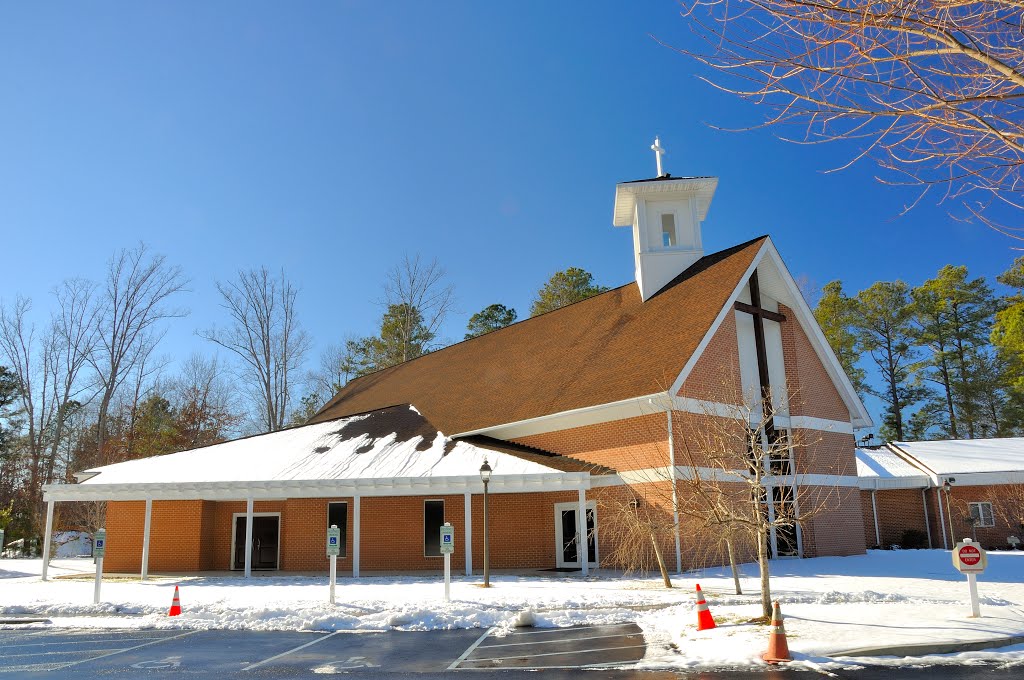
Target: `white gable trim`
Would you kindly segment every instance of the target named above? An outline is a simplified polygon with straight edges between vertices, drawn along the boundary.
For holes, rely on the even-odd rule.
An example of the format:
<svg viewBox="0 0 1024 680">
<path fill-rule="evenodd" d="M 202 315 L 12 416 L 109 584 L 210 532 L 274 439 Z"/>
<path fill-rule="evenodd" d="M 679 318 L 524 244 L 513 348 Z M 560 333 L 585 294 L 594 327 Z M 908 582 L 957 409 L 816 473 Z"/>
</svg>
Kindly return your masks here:
<svg viewBox="0 0 1024 680">
<path fill-rule="evenodd" d="M 498 439 L 509 440 L 536 434 L 540 434 L 647 415 L 665 410 L 661 408 L 654 408 L 651 403 L 664 403 L 667 397 L 663 392 L 624 400 L 556 413 L 510 423 L 487 427 L 452 435 L 453 439 L 479 434 L 484 434 Z"/>
<path fill-rule="evenodd" d="M 851 414 L 851 424 L 853 428 L 870 427 L 873 423 L 870 416 L 845 373 L 819 327 L 783 260 L 769 237 L 762 246 L 697 348 L 691 356 L 672 385 L 670 394 L 678 394 L 706 348 L 726 317 L 734 309 L 734 304 L 753 272 L 765 257 L 770 257 L 779 273 L 791 299 L 783 302 L 788 303 L 825 369 Z"/>
</svg>

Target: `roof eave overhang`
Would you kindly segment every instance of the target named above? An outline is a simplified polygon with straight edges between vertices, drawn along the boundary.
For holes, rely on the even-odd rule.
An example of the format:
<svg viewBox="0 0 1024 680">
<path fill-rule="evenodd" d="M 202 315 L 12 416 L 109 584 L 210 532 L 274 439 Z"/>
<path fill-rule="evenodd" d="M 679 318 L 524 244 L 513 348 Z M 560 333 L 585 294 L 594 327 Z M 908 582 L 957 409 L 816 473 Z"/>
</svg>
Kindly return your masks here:
<svg viewBox="0 0 1024 680">
<path fill-rule="evenodd" d="M 253 481 L 166 483 L 54 484 L 44 486 L 44 500 L 49 501 L 210 500 L 269 499 L 362 496 L 410 496 L 436 494 L 483 493 L 483 485 L 479 475 L 460 476 L 365 479 L 278 480 Z M 590 489 L 590 472 L 551 472 L 511 475 L 494 475 L 489 482 L 489 491 L 493 493 L 518 493 Z"/>
<path fill-rule="evenodd" d="M 719 178 L 714 177 L 703 177 L 701 178 L 689 178 L 667 179 L 647 182 L 621 183 L 616 185 L 613 219 L 613 226 L 632 226 L 638 197 L 648 197 L 664 199 L 675 197 L 693 197 L 707 199 L 698 201 L 698 220 L 705 220 Z"/>
</svg>

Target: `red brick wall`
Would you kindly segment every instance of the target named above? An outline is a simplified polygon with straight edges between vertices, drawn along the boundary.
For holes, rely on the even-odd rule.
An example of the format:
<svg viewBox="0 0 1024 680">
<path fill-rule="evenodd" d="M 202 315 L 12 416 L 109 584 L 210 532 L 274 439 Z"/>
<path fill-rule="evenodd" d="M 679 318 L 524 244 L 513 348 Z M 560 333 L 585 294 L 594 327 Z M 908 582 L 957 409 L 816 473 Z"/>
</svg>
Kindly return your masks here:
<svg viewBox="0 0 1024 680">
<path fill-rule="evenodd" d="M 802 415 L 849 422 L 851 417 L 849 411 L 806 335 L 800 326 L 792 309 L 780 304 L 779 311 L 787 316 L 787 321 L 781 324 L 783 351 L 787 377 L 787 386 L 790 392 L 790 414 L 795 415 Z"/>
<path fill-rule="evenodd" d="M 668 434 L 667 417 L 664 411 L 637 417 L 523 437 L 515 440 L 519 443 L 606 466 L 622 471 L 667 465 L 668 456 L 667 438 Z"/>
<path fill-rule="evenodd" d="M 881 541 L 880 547 L 885 548 L 902 544 L 904 532 L 908 529 L 916 529 L 927 534 L 924 505 L 920 489 L 896 489 L 876 491 L 875 502 L 878 513 L 878 524 Z M 868 546 L 876 546 L 876 540 L 871 495 L 871 491 L 861 491 L 861 498 L 865 527 L 865 539 Z M 941 530 L 936 541 L 936 534 L 932 533 L 933 547 L 941 547 Z M 933 510 L 929 507 L 929 514 L 934 515 Z"/>
<path fill-rule="evenodd" d="M 361 501 L 361 572 L 443 569 L 443 558 L 424 556 L 423 500 L 445 500 L 445 518 L 456 530 L 456 548 L 451 565 L 456 572 L 465 570 L 465 547 L 464 495 L 393 497 L 364 497 Z M 150 572 L 225 570 L 230 569 L 233 515 L 245 512 L 245 501 L 154 501 L 150 549 Z M 521 568 L 550 568 L 556 565 L 554 503 L 578 502 L 577 491 L 524 494 L 490 494 L 489 503 L 491 565 L 494 569 Z M 280 512 L 280 569 L 288 571 L 324 571 L 329 567 L 325 549 L 328 502 L 349 501 L 346 556 L 338 559 L 339 573 L 352 570 L 354 511 L 351 498 L 278 500 L 254 502 L 254 512 Z M 104 567 L 108 573 L 132 573 L 140 571 L 145 503 L 141 502 L 109 502 L 107 514 L 108 550 Z M 475 493 L 473 500 L 473 562 L 476 573 L 483 569 L 483 496 Z"/>
<path fill-rule="evenodd" d="M 679 396 L 721 403 L 742 403 L 743 389 L 740 375 L 738 342 L 735 315 L 729 312 L 725 317 L 686 379 L 679 392 Z"/>
<path fill-rule="evenodd" d="M 801 526 L 802 543 L 805 557 L 840 556 L 863 554 L 865 550 L 862 506 L 859 490 L 855 488 L 839 487 L 802 487 L 799 498 L 801 514 L 807 518 Z"/>
</svg>

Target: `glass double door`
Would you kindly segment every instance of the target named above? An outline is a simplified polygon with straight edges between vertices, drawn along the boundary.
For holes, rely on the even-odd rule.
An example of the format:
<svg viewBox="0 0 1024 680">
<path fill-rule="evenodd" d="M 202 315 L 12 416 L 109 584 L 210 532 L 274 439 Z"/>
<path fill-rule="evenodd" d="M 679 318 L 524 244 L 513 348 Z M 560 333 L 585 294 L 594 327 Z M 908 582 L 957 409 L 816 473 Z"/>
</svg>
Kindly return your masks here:
<svg viewBox="0 0 1024 680">
<path fill-rule="evenodd" d="M 581 543 L 585 549 L 589 567 L 597 567 L 596 520 L 596 508 L 592 503 L 588 503 L 586 509 L 586 536 L 585 541 L 580 541 L 578 520 L 579 508 L 578 503 L 561 503 L 555 505 L 556 555 L 556 568 L 582 568 L 581 557 Z"/>
</svg>

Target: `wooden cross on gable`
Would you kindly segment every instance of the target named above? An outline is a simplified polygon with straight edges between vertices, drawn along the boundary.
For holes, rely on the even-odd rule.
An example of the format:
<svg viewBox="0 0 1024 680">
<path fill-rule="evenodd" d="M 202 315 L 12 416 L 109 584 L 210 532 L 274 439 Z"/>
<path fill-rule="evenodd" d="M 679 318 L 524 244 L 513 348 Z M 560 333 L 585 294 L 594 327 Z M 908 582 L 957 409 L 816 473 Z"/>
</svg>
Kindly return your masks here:
<svg viewBox="0 0 1024 680">
<path fill-rule="evenodd" d="M 749 277 L 749 286 L 751 305 L 737 300 L 734 304 L 736 310 L 753 315 L 753 320 L 755 347 L 758 369 L 759 385 L 761 393 L 766 432 L 770 433 L 774 432 L 774 427 L 772 415 L 771 391 L 764 331 L 764 319 L 781 323 L 786 320 L 785 315 L 765 309 L 761 307 L 758 274 L 756 268 Z"/>
</svg>

